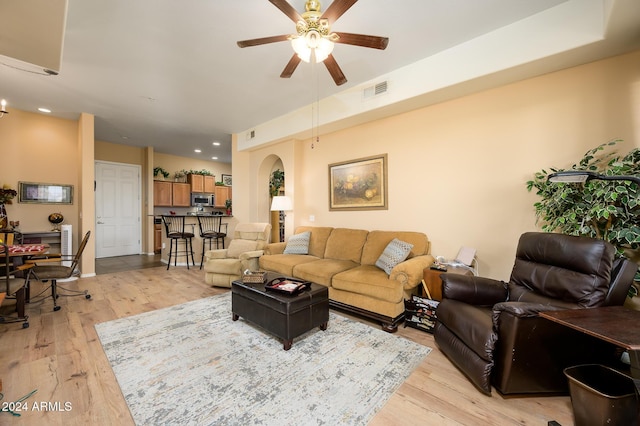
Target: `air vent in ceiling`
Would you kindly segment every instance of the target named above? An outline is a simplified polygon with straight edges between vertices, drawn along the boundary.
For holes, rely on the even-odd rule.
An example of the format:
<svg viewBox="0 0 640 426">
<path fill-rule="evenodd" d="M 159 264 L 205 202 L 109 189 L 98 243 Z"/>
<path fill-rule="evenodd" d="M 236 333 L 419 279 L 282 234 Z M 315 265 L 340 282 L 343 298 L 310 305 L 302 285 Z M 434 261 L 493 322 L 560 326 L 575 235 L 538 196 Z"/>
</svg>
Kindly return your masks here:
<svg viewBox="0 0 640 426">
<path fill-rule="evenodd" d="M 363 99 L 367 99 L 386 93 L 388 88 L 388 84 L 386 80 L 373 86 L 368 87 L 363 90 Z"/>
</svg>

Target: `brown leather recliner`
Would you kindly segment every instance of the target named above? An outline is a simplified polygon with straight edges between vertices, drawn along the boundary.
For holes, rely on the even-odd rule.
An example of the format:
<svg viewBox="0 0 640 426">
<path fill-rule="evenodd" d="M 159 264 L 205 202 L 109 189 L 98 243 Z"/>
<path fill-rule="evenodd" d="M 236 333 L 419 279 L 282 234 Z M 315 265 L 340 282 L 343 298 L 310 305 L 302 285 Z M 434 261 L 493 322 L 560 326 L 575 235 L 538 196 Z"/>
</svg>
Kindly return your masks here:
<svg viewBox="0 0 640 426">
<path fill-rule="evenodd" d="M 487 278 L 442 273 L 443 297 L 436 311 L 438 320 L 434 330 L 435 340 L 441 350 L 484 394 L 491 395 L 491 384 L 502 394 L 550 393 L 564 394 L 568 392 L 567 380 L 563 373 L 563 368 L 584 363 L 600 363 L 615 358 L 615 347 L 600 340 L 539 317 L 538 312 L 554 310 L 588 308 L 623 304 L 638 266 L 627 259 L 616 259 L 614 246 L 602 240 L 560 234 L 531 232 L 522 235 L 517 248 L 515 264 L 508 283 Z"/>
</svg>

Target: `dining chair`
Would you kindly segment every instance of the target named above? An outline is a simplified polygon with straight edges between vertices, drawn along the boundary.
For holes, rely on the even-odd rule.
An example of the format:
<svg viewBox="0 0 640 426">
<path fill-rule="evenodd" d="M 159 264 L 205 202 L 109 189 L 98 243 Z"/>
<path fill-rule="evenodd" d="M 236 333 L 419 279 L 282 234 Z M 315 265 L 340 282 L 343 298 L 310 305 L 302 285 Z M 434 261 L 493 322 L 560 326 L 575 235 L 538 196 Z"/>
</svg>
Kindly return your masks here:
<svg viewBox="0 0 640 426">
<path fill-rule="evenodd" d="M 53 299 L 54 311 L 60 310 L 60 306 L 57 305 L 57 299 L 61 296 L 83 296 L 87 299 L 92 298 L 87 290 L 71 290 L 58 285 L 57 281 L 74 277 L 80 274 L 78 267 L 81 257 L 90 237 L 91 231 L 87 231 L 75 255 L 51 254 L 44 258 L 30 259 L 25 262 L 26 265 L 33 265 L 28 271 L 26 279 L 27 283 L 27 302 L 34 302 L 30 300 L 30 280 L 34 279 L 41 282 L 50 282 L 50 286 L 51 292 L 50 296 L 45 296 L 37 300 L 38 302 L 50 297 Z M 46 292 L 46 287 L 36 298 Z M 61 289 L 64 293 L 59 293 L 57 289 Z"/>
<path fill-rule="evenodd" d="M 28 316 L 26 312 L 25 306 L 28 295 L 28 281 L 23 277 L 19 276 L 19 273 L 31 268 L 33 265 L 22 264 L 17 266 L 8 261 L 9 257 L 9 247 L 4 242 L 0 244 L 0 261 L 3 267 L 0 276 L 2 276 L 5 282 L 4 286 L 0 287 L 0 291 L 4 295 L 2 299 L 9 301 L 15 300 L 15 315 L 4 315 L 4 307 L 2 313 L 0 313 L 0 323 L 9 323 L 22 322 L 22 328 L 29 328 Z M 4 305 L 1 300 L 0 305 Z"/>
<path fill-rule="evenodd" d="M 177 259 L 179 255 L 185 255 L 187 268 L 189 269 L 189 255 L 191 255 L 191 260 L 194 267 L 195 263 L 193 255 L 192 238 L 195 236 L 193 232 L 185 232 L 185 216 L 169 215 L 163 215 L 162 218 L 165 228 L 166 236 L 170 241 L 170 246 L 167 267 L 168 271 L 173 256 L 174 262 L 174 266 L 177 266 Z M 184 241 L 184 250 L 179 250 L 179 242 Z"/>
<path fill-rule="evenodd" d="M 222 216 L 218 215 L 213 215 L 209 216 L 197 216 L 200 236 L 202 240 L 202 252 L 200 268 L 202 270 L 205 254 L 205 246 L 208 241 L 208 249 L 212 250 L 212 242 L 215 241 L 215 248 L 219 249 L 219 242 L 222 241 L 222 248 L 225 249 L 225 239 L 227 235 L 227 223 L 222 223 Z M 224 231 L 221 229 L 224 225 Z"/>
</svg>

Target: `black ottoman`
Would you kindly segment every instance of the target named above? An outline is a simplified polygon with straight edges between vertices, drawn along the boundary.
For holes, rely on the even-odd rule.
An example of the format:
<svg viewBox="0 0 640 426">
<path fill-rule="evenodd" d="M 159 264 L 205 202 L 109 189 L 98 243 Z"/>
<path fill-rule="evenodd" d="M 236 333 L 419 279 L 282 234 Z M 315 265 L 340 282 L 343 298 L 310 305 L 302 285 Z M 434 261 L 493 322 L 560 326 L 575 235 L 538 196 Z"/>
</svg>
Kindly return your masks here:
<svg viewBox="0 0 640 426">
<path fill-rule="evenodd" d="M 232 282 L 232 318 L 235 322 L 240 316 L 283 340 L 284 351 L 290 349 L 294 338 L 299 336 L 316 327 L 326 331 L 329 318 L 329 306 L 328 289 L 324 286 L 312 282 L 311 287 L 297 295 L 288 295 L 266 290 L 264 283 L 244 283 L 240 280 Z M 267 274 L 267 279 L 270 280 L 281 275 Z"/>
</svg>

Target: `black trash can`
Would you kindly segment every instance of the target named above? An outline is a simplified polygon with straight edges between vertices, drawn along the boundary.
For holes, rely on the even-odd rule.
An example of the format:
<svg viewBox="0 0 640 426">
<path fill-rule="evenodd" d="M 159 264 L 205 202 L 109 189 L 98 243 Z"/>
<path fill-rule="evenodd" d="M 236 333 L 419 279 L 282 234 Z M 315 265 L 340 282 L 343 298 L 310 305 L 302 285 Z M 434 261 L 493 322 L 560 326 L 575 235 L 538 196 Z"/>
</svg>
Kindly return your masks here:
<svg viewBox="0 0 640 426">
<path fill-rule="evenodd" d="M 575 423 L 576 426 L 603 425 L 638 425 L 638 405 L 634 383 L 631 378 L 611 368 L 597 364 L 586 364 L 567 368 L 563 371 L 569 381 L 569 387 Z"/>
</svg>

